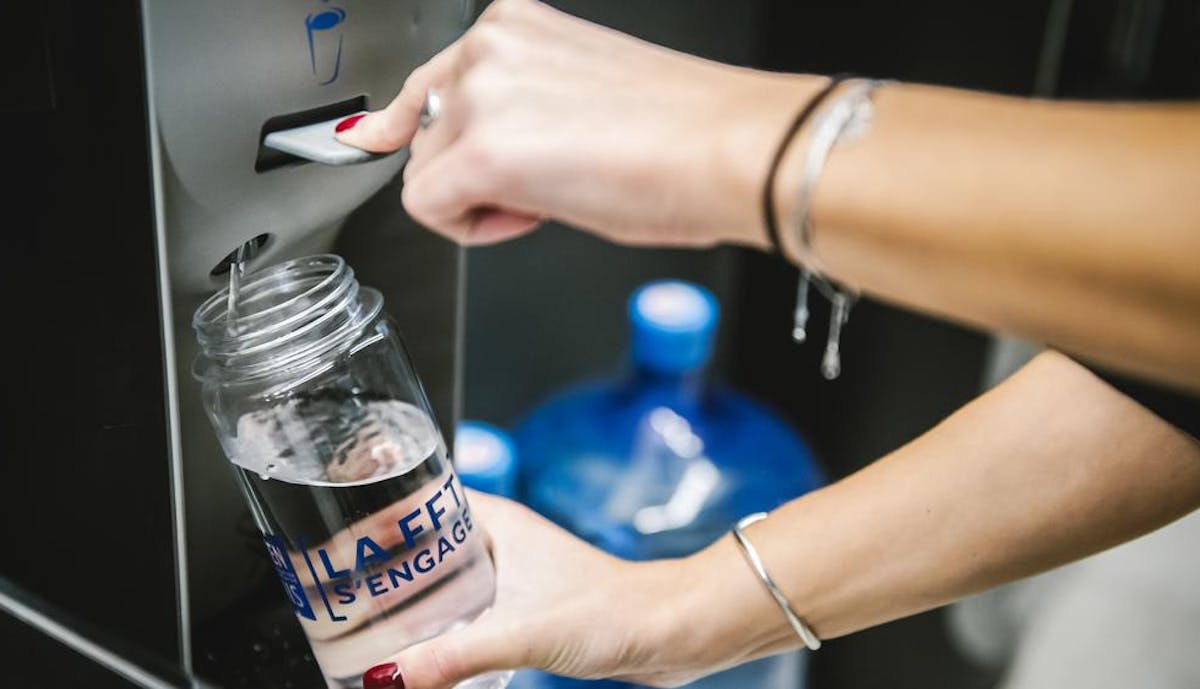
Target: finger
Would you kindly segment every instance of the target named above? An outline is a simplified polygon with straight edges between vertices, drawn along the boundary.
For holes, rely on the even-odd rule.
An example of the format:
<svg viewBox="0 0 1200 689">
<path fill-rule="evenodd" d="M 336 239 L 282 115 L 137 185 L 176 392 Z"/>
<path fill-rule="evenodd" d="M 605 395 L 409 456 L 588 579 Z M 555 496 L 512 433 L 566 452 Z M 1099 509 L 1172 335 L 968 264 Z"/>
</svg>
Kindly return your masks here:
<svg viewBox="0 0 1200 689">
<path fill-rule="evenodd" d="M 523 505 L 509 499 L 470 488 L 464 488 L 467 499 L 473 514 L 486 530 L 486 525 L 494 520 L 514 518 L 516 512 L 526 509 Z"/>
<path fill-rule="evenodd" d="M 407 184 L 421 166 L 418 162 L 416 151 L 419 151 L 422 145 L 423 131 L 419 129 L 414 135 L 409 146 L 409 155 L 402 171 L 402 180 L 404 184 Z"/>
<path fill-rule="evenodd" d="M 426 63 L 412 72 L 399 93 L 384 109 L 369 113 L 335 134 L 337 141 L 371 152 L 391 152 L 409 144 L 418 128 L 421 113 L 428 89 L 441 87 L 451 82 L 458 67 L 461 50 L 461 40 L 453 43 Z"/>
<path fill-rule="evenodd" d="M 458 138 L 462 131 L 461 107 L 453 92 L 443 95 L 444 104 L 441 116 L 427 127 L 418 129 L 413 136 L 410 146 L 410 159 L 405 168 L 403 178 L 405 182 L 416 176 L 428 163 L 446 149 Z"/>
<path fill-rule="evenodd" d="M 484 532 L 493 560 L 497 562 L 497 575 L 501 578 L 505 575 L 496 558 L 502 557 L 516 546 L 522 545 L 533 529 L 548 527 L 557 528 L 550 522 L 530 508 L 518 502 L 502 497 L 479 492 L 468 488 L 466 492 L 473 520 Z"/>
<path fill-rule="evenodd" d="M 465 241 L 470 229 L 470 210 L 475 204 L 484 202 L 487 189 L 477 175 L 465 174 L 460 163 L 458 150 L 462 146 L 456 145 L 419 167 L 414 166 L 414 172 L 410 173 L 401 191 L 402 202 L 409 215 L 424 226 L 457 242 Z"/>
<path fill-rule="evenodd" d="M 438 158 L 423 168 L 415 167 L 416 172 L 406 175 L 405 187 L 402 192 L 402 200 L 408 213 L 420 223 L 460 244 L 468 246 L 496 244 L 525 234 L 538 227 L 542 219 L 536 214 L 518 209 L 502 208 L 484 204 L 490 197 L 486 180 L 473 180 L 466 177 L 467 173 L 446 172 L 453 166 Z"/>
<path fill-rule="evenodd" d="M 469 224 L 468 233 L 464 243 L 473 246 L 479 246 L 500 243 L 526 234 L 537 228 L 541 221 L 539 217 L 526 214 L 494 209 L 483 209 L 474 212 Z"/>
<path fill-rule="evenodd" d="M 511 25 L 551 25 L 556 16 L 570 16 L 553 8 L 539 0 L 497 0 L 490 3 L 486 9 L 481 13 L 479 19 L 479 23 L 500 22 Z"/>
<path fill-rule="evenodd" d="M 464 680 L 489 672 L 519 668 L 527 664 L 527 646 L 521 636 L 491 624 L 487 612 L 483 617 L 460 631 L 439 636 L 404 650 L 395 658 L 396 672 L 401 682 L 394 682 L 394 686 L 406 689 L 450 689 Z"/>
<path fill-rule="evenodd" d="M 475 147 L 461 139 L 438 155 L 415 167 L 402 190 L 402 201 L 409 214 L 420 223 L 458 242 L 464 242 L 468 239 L 472 225 L 472 211 L 480 207 L 497 205 L 498 180 Z"/>
<path fill-rule="evenodd" d="M 472 516 L 482 539 L 484 547 L 488 554 L 493 560 L 493 566 L 495 557 L 494 548 L 494 543 L 491 532 L 486 525 L 488 517 L 483 517 L 484 521 L 480 521 L 480 514 L 489 514 L 491 509 L 486 498 L 492 497 L 469 488 L 464 485 L 465 498 L 470 506 Z"/>
</svg>

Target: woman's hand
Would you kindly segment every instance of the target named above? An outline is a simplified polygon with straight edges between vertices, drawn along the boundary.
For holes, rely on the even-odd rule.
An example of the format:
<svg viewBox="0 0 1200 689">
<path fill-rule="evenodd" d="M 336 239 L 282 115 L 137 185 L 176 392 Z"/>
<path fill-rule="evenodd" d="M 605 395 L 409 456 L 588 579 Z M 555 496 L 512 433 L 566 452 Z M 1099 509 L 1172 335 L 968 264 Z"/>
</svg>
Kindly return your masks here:
<svg viewBox="0 0 1200 689">
<path fill-rule="evenodd" d="M 715 571 L 701 557 L 737 557 L 735 552 L 717 548 L 690 559 L 637 563 L 620 560 L 591 547 L 517 503 L 471 491 L 469 498 L 473 513 L 486 530 L 497 572 L 497 593 L 494 606 L 470 626 L 407 648 L 395 658 L 396 667 L 382 667 L 366 674 L 384 675 L 384 681 L 367 681 L 366 687 L 402 686 L 386 679 L 399 673 L 405 689 L 447 689 L 470 677 L 496 670 L 535 667 L 558 674 L 584 678 L 615 677 L 653 686 L 674 686 L 740 659 L 734 646 L 770 627 L 758 617 L 756 630 L 729 635 L 730 628 L 718 624 L 717 609 L 727 609 L 739 619 L 755 618 L 737 601 L 747 594 L 752 605 L 769 603 L 751 574 L 740 571 L 741 562 L 727 561 L 724 568 L 738 574 L 736 584 L 711 597 L 704 593 L 715 579 L 702 574 Z"/>
<path fill-rule="evenodd" d="M 529 231 L 543 218 L 564 221 L 625 244 L 703 246 L 726 241 L 764 247 L 759 195 L 770 156 L 789 119 L 821 82 L 816 78 L 770 74 L 721 65 L 664 49 L 575 18 L 532 0 L 496 0 L 464 36 L 411 75 L 397 98 L 385 109 L 368 115 L 337 135 L 342 142 L 380 153 L 410 145 L 412 157 L 404 173 L 403 203 L 416 220 L 460 242 L 477 244 L 501 241 Z M 443 99 L 440 117 L 426 129 L 418 129 L 419 114 L 430 87 Z"/>
</svg>

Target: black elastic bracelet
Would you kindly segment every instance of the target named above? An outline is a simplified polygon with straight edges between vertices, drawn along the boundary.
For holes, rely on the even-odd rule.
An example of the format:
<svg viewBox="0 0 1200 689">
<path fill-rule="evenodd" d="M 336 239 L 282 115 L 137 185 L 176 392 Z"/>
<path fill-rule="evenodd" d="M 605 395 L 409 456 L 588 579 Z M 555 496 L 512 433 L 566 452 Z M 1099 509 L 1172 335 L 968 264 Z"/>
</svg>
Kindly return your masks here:
<svg viewBox="0 0 1200 689">
<path fill-rule="evenodd" d="M 795 118 L 779 143 L 767 173 L 762 194 L 762 208 L 766 230 L 773 249 L 779 255 L 784 255 L 775 215 L 774 189 L 776 177 L 783 158 L 795 136 L 823 101 L 835 90 L 838 85 L 850 77 L 850 75 L 835 75 L 819 92 L 808 101 Z"/>
</svg>

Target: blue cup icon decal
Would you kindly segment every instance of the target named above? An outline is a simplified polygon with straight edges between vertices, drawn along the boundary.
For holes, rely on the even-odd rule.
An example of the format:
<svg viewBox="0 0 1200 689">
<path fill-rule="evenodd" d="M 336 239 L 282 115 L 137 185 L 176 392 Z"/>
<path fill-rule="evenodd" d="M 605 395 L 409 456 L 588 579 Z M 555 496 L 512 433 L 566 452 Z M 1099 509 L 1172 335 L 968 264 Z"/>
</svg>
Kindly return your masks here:
<svg viewBox="0 0 1200 689">
<path fill-rule="evenodd" d="M 335 6 L 325 6 L 308 14 L 305 21 L 313 75 L 320 84 L 325 85 L 333 82 L 338 78 L 342 51 L 342 25 L 346 18 L 346 10 Z"/>
</svg>

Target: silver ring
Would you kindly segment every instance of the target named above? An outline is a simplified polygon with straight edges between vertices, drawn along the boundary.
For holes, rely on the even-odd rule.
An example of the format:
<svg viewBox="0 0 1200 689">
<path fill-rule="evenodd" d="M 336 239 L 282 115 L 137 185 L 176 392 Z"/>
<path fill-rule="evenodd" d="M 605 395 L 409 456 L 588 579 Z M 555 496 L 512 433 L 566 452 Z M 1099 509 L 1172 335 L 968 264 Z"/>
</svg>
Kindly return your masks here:
<svg viewBox="0 0 1200 689">
<path fill-rule="evenodd" d="M 428 88 L 426 92 L 425 99 L 420 113 L 419 124 L 422 129 L 427 128 L 440 117 L 442 106 L 442 101 L 439 93 L 433 88 Z"/>
</svg>

